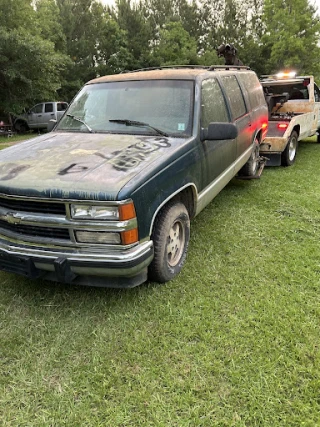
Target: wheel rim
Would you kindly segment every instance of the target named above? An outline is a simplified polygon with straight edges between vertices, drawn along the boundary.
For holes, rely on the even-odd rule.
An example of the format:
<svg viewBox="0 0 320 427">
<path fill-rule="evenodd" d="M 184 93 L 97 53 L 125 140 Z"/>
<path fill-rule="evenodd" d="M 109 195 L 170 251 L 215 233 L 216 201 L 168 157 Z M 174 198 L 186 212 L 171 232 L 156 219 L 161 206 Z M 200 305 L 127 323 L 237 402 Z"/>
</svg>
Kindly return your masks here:
<svg viewBox="0 0 320 427">
<path fill-rule="evenodd" d="M 169 232 L 167 247 L 167 256 L 168 264 L 172 267 L 176 266 L 179 262 L 183 253 L 184 249 L 185 241 L 185 235 L 184 228 L 181 221 L 176 221 L 172 226 Z"/>
<path fill-rule="evenodd" d="M 296 154 L 297 142 L 296 138 L 291 138 L 290 142 L 289 143 L 289 160 L 292 161 L 294 160 Z"/>
</svg>

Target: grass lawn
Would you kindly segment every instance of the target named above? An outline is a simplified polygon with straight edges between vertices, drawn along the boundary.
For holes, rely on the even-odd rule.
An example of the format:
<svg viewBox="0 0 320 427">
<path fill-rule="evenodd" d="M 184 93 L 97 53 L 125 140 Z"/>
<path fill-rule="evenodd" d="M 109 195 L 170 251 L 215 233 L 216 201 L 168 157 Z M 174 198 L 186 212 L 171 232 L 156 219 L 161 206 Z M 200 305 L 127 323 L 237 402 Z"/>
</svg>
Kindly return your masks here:
<svg viewBox="0 0 320 427">
<path fill-rule="evenodd" d="M 31 427 L 91 426 L 96 427 L 197 427 L 311 427 L 320 426 L 320 292 L 320 175 L 319 171 L 320 145 L 311 140 L 300 144 L 297 160 L 292 168 L 266 168 L 260 180 L 246 181 L 233 180 L 207 208 L 193 221 L 191 228 L 192 238 L 186 264 L 181 274 L 173 281 L 164 285 L 146 284 L 131 290 L 115 290 L 60 285 L 45 281 L 32 281 L 4 272 L 0 273 L 0 325 L 0 425 Z"/>
<path fill-rule="evenodd" d="M 29 139 L 39 136 L 38 135 L 37 133 L 29 132 L 25 134 L 16 134 L 10 137 L 0 135 L 0 149 L 2 149 L 23 141 Z"/>
</svg>

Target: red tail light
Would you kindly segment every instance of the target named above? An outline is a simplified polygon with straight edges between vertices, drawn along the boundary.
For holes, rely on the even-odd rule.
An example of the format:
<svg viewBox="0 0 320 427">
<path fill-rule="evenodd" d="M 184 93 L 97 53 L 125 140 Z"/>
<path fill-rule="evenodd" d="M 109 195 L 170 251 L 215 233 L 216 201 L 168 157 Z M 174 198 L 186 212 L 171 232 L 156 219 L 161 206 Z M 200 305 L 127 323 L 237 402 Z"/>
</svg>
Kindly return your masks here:
<svg viewBox="0 0 320 427">
<path fill-rule="evenodd" d="M 262 123 L 262 127 L 261 125 L 262 129 L 263 130 L 267 129 L 268 125 L 268 122 L 266 122 Z"/>
<path fill-rule="evenodd" d="M 288 123 L 278 123 L 277 125 L 278 129 L 283 130 L 287 129 L 288 127 Z"/>
</svg>

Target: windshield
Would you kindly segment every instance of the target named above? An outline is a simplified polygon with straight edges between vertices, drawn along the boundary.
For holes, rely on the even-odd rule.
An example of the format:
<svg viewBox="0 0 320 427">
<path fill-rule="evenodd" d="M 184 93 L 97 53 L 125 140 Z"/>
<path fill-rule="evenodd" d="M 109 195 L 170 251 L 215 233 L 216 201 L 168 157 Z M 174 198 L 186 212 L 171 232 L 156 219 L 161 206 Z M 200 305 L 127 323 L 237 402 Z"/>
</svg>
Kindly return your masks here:
<svg viewBox="0 0 320 427">
<path fill-rule="evenodd" d="M 61 120 L 56 129 L 65 131 L 84 132 L 99 132 L 122 133 L 154 135 L 163 133 L 172 136 L 186 136 L 191 135 L 192 127 L 193 95 L 193 82 L 182 80 L 149 80 L 145 81 L 130 81 L 99 83 L 85 86 L 76 97 L 70 106 L 67 113 Z"/>
</svg>

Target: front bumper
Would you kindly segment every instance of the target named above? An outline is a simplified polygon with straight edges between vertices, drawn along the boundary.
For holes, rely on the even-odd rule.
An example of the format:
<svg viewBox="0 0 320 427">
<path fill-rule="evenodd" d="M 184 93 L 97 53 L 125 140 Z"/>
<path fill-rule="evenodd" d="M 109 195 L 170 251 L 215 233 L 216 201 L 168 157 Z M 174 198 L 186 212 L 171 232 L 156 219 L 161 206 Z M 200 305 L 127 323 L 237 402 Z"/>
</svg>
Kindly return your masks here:
<svg viewBox="0 0 320 427">
<path fill-rule="evenodd" d="M 0 240 L 0 269 L 6 271 L 22 275 L 29 278 L 42 278 L 64 283 L 71 283 L 95 286 L 116 287 L 132 287 L 140 284 L 147 280 L 147 268 L 153 258 L 153 245 L 152 241 L 145 242 L 126 250 L 115 252 L 103 253 L 103 249 L 98 253 L 80 253 L 70 250 L 47 250 L 15 245 L 4 240 Z"/>
</svg>

